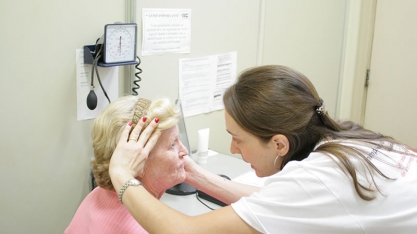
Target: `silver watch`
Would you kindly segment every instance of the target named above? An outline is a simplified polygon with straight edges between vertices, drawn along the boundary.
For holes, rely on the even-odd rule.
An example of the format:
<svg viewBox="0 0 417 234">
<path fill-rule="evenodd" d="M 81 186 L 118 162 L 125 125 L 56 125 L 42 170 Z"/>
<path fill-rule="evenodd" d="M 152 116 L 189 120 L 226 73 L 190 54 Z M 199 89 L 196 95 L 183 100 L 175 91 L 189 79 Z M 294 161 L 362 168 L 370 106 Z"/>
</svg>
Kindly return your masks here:
<svg viewBox="0 0 417 234">
<path fill-rule="evenodd" d="M 121 204 L 123 204 L 122 199 L 122 197 L 126 189 L 130 186 L 139 186 L 143 184 L 138 180 L 136 179 L 131 179 L 127 181 L 126 181 L 120 190 L 118 194 L 118 197 Z"/>
</svg>

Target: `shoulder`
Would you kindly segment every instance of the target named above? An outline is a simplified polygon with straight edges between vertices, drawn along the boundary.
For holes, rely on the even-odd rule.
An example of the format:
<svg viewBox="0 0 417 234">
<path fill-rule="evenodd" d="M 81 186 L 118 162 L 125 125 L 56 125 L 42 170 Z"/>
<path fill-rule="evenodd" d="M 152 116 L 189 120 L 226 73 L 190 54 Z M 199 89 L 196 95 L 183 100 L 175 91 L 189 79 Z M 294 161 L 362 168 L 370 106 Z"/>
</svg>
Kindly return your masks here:
<svg viewBox="0 0 417 234">
<path fill-rule="evenodd" d="M 337 159 L 330 154 L 326 154 L 319 152 L 312 152 L 307 158 L 301 161 L 291 161 L 279 172 L 272 176 L 273 177 L 277 178 L 288 175 L 294 176 L 298 177 L 298 175 L 309 174 L 313 173 L 317 171 L 329 171 L 329 168 L 333 168 L 339 170 L 337 163 L 336 164 Z"/>
<path fill-rule="evenodd" d="M 310 222 L 309 231 L 312 227 L 311 222 L 314 218 L 313 214 L 325 212 L 327 217 L 336 216 L 343 213 L 343 207 L 340 203 L 334 192 L 338 190 L 343 191 L 345 187 L 349 189 L 350 183 L 347 176 L 343 173 L 334 161 L 326 155 L 319 153 L 312 153 L 310 156 L 302 161 L 293 161 L 287 164 L 282 171 L 268 178 L 259 192 L 254 193 L 249 197 L 244 197 L 237 202 L 232 204 L 232 207 L 239 216 L 254 228 L 265 233 L 271 233 L 277 226 L 290 232 L 296 230 L 294 225 L 306 225 Z"/>
<path fill-rule="evenodd" d="M 113 200 L 113 199 L 116 194 L 114 191 L 110 191 L 105 189 L 98 186 L 99 187 L 94 188 L 85 198 L 83 201 L 83 203 L 87 203 L 96 202 L 103 200 Z"/>
<path fill-rule="evenodd" d="M 86 233 L 89 231 L 96 233 L 147 233 L 134 219 L 127 210 L 118 200 L 116 192 L 107 190 L 100 187 L 97 187 L 89 193 L 78 208 L 71 222 L 64 233 Z"/>
</svg>

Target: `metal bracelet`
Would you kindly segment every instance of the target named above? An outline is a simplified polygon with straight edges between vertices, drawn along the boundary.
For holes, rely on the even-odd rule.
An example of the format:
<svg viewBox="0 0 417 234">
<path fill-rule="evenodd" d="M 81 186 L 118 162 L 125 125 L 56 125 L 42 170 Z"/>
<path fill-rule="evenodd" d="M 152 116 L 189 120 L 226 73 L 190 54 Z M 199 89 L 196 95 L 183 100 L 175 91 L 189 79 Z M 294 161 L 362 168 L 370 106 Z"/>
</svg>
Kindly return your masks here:
<svg viewBox="0 0 417 234">
<path fill-rule="evenodd" d="M 127 188 L 132 185 L 135 186 L 137 186 L 142 185 L 140 181 L 136 179 L 131 179 L 127 181 L 126 181 L 123 185 L 118 194 L 118 197 L 121 204 L 123 204 L 122 199 L 124 193 Z"/>
</svg>

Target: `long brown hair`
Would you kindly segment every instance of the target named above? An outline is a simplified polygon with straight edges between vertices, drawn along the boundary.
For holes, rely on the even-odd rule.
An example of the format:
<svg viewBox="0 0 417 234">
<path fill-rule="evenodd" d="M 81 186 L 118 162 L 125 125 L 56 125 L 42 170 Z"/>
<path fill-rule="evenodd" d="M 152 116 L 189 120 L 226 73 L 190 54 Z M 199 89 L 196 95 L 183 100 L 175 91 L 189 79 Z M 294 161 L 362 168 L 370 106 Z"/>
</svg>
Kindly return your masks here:
<svg viewBox="0 0 417 234">
<path fill-rule="evenodd" d="M 319 112 L 317 108 L 322 107 L 323 103 L 312 83 L 301 73 L 288 67 L 277 65 L 269 65 L 257 67 L 244 71 L 239 77 L 236 83 L 226 91 L 223 98 L 225 109 L 241 127 L 264 142 L 268 142 L 275 134 L 283 134 L 288 138 L 290 146 L 282 164 L 281 169 L 289 162 L 295 160 L 299 161 L 308 157 L 311 152 L 319 152 L 336 157 L 340 161 L 334 160 L 345 173 L 353 179 L 355 189 L 361 198 L 365 200 L 371 200 L 375 197 L 374 193 L 379 187 L 374 183 L 372 169 L 382 176 L 389 179 L 367 159 L 365 153 L 358 148 L 341 144 L 336 141 L 326 141 L 315 149 L 319 142 L 326 140 L 349 139 L 362 144 L 371 144 L 392 151 L 392 144 L 383 144 L 382 142 L 399 143 L 390 137 L 365 129 L 361 126 L 351 121 L 335 121 L 325 112 Z M 358 158 L 368 171 L 375 189 L 369 186 L 359 183 L 356 171 L 351 159 Z"/>
</svg>

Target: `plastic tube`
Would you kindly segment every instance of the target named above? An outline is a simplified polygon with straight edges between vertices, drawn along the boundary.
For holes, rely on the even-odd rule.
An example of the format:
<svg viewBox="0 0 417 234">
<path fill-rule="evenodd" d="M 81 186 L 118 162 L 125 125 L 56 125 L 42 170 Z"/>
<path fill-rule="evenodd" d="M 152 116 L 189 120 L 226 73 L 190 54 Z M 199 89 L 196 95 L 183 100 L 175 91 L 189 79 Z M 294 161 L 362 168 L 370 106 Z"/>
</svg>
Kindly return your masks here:
<svg viewBox="0 0 417 234">
<path fill-rule="evenodd" d="M 197 154 L 198 152 L 198 158 L 197 163 L 202 164 L 206 164 L 207 162 L 208 154 L 209 136 L 210 129 L 209 128 L 205 128 L 205 129 L 198 130 L 198 149 Z"/>
</svg>

